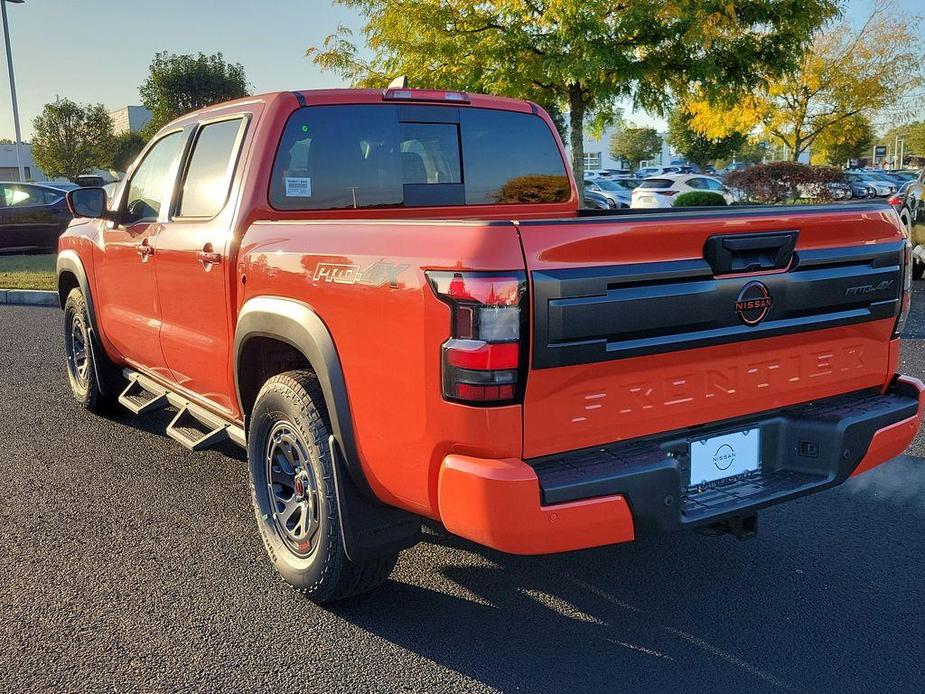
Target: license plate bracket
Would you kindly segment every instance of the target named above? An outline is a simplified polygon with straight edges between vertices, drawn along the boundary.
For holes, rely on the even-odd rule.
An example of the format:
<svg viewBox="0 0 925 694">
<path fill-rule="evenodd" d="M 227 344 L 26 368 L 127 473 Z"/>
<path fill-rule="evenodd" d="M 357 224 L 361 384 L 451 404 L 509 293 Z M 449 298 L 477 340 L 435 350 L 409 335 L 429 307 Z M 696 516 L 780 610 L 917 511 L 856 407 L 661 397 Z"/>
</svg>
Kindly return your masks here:
<svg viewBox="0 0 925 694">
<path fill-rule="evenodd" d="M 761 467 L 761 429 L 754 427 L 690 441 L 690 474 L 689 488 L 707 488 L 727 484 L 760 473 Z"/>
</svg>

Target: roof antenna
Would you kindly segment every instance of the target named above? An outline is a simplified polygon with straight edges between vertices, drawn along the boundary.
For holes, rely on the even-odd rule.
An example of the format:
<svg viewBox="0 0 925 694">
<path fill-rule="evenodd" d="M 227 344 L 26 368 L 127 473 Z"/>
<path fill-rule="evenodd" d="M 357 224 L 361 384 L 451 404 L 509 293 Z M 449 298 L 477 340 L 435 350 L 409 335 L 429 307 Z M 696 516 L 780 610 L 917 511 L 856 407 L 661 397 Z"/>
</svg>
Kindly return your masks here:
<svg viewBox="0 0 925 694">
<path fill-rule="evenodd" d="M 388 89 L 407 89 L 407 78 L 404 74 L 393 79 L 388 85 Z"/>
</svg>

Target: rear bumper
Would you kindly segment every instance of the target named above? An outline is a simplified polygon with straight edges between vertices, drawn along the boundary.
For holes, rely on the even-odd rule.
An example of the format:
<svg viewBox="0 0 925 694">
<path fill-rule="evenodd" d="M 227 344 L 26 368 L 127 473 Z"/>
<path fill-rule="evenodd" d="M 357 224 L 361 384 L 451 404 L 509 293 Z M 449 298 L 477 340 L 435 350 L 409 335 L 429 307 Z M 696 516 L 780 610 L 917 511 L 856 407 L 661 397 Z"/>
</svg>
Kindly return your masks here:
<svg viewBox="0 0 925 694">
<path fill-rule="evenodd" d="M 444 459 L 439 476 L 438 497 L 441 519 L 449 531 L 489 547 L 516 554 L 554 553 L 628 541 L 643 533 L 702 526 L 835 486 L 904 452 L 921 424 L 924 386 L 918 379 L 898 377 L 886 392 L 864 391 L 708 426 L 530 460 L 489 460 L 451 454 Z M 761 427 L 761 473 L 729 484 L 708 489 L 690 489 L 689 441 L 742 428 Z"/>
</svg>

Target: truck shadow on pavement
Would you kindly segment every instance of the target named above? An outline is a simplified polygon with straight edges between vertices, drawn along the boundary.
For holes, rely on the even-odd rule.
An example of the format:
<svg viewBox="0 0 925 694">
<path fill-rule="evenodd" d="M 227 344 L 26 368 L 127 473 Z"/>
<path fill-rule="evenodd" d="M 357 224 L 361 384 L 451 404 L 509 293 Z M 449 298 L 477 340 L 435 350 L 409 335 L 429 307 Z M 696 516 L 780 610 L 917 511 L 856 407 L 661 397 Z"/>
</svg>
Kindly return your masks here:
<svg viewBox="0 0 925 694">
<path fill-rule="evenodd" d="M 884 500 L 879 492 L 909 483 L 925 492 L 925 461 L 906 458 L 836 490 L 764 512 L 758 538 L 745 542 L 686 533 L 641 540 L 631 544 L 550 557 L 516 557 L 493 552 L 429 527 L 417 552 L 424 552 L 438 577 L 416 574 L 403 581 L 400 563 L 397 577 L 385 589 L 330 608 L 332 612 L 370 632 L 488 686 L 507 691 L 655 691 L 680 690 L 759 691 L 878 690 L 910 687 L 922 662 L 909 645 L 921 642 L 923 618 L 921 579 L 925 504 L 911 494 Z M 876 655 L 889 642 L 889 655 Z"/>
</svg>

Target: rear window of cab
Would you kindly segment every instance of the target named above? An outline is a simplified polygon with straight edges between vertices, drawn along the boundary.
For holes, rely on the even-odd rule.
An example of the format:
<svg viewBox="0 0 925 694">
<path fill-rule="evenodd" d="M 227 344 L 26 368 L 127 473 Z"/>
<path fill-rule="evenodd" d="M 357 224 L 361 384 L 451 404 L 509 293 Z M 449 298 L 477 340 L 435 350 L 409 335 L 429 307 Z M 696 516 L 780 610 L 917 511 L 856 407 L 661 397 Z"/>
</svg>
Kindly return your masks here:
<svg viewBox="0 0 925 694">
<path fill-rule="evenodd" d="M 286 124 L 275 159 L 269 191 L 270 205 L 280 210 L 321 210 L 562 202 L 568 200 L 571 192 L 565 166 L 554 138 L 545 121 L 536 115 L 499 110 L 419 105 L 372 105 L 309 106 L 296 111 Z"/>
</svg>

